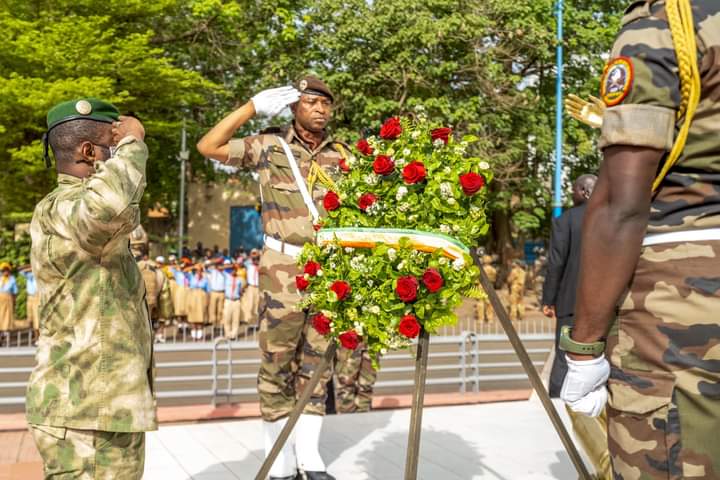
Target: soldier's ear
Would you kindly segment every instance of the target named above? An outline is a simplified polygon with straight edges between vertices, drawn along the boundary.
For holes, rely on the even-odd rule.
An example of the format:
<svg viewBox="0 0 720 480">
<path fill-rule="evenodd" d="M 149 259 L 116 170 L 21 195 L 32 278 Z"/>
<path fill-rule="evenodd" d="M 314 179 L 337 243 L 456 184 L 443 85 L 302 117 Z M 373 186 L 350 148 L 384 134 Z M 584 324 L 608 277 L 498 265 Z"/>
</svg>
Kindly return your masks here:
<svg viewBox="0 0 720 480">
<path fill-rule="evenodd" d="M 92 143 L 88 141 L 85 141 L 80 144 L 79 151 L 81 157 L 81 161 L 89 163 L 94 163 L 97 157 L 98 151 Z"/>
</svg>

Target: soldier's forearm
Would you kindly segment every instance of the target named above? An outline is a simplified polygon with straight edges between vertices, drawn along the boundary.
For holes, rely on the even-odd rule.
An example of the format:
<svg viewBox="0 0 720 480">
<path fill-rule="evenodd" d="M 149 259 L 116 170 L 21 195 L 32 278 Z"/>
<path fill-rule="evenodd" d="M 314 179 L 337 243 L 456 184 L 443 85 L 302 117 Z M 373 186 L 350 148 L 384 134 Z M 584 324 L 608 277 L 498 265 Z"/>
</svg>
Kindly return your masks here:
<svg viewBox="0 0 720 480">
<path fill-rule="evenodd" d="M 229 148 L 228 143 L 232 138 L 237 130 L 249 121 L 256 113 L 252 101 L 249 101 L 228 115 L 209 131 L 205 134 L 197 144 L 197 149 L 203 156 L 224 162 L 228 161 Z"/>
<path fill-rule="evenodd" d="M 662 152 L 631 147 L 614 147 L 607 150 L 597 186 L 589 202 L 583 226 L 581 262 L 581 272 L 579 280 L 575 327 L 573 331 L 573 339 L 582 342 L 593 342 L 604 336 L 614 320 L 616 307 L 623 293 L 628 286 L 640 255 L 643 238 L 646 232 L 650 209 L 651 186 Z"/>
</svg>

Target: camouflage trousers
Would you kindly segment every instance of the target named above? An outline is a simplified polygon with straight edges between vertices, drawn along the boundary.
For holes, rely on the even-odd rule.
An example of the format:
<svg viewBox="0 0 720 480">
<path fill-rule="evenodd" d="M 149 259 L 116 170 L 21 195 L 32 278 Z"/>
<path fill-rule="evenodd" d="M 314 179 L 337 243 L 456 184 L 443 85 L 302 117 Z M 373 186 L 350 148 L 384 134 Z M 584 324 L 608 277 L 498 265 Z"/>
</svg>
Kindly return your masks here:
<svg viewBox="0 0 720 480">
<path fill-rule="evenodd" d="M 609 447 L 616 480 L 655 479 L 720 479 L 720 442 L 716 441 L 720 420 L 720 240 L 693 243 L 679 243 L 644 247 L 631 284 L 621 304 L 617 321 L 608 335 L 607 354 L 612 367 L 608 387 L 610 394 L 608 414 Z"/>
<path fill-rule="evenodd" d="M 145 457 L 145 433 L 108 432 L 36 425 L 31 425 L 31 431 L 36 445 L 44 463 L 44 479 L 52 480 L 140 480 L 143 474 Z"/>
<path fill-rule="evenodd" d="M 292 257 L 265 248 L 260 267 L 260 327 L 259 340 L 262 357 L 258 380 L 261 413 L 264 420 L 273 422 L 287 416 L 293 409 L 306 384 L 314 373 L 328 346 L 328 341 L 311 326 L 309 315 L 295 308 L 300 297 L 295 286 L 295 276 L 301 273 Z M 328 366 L 305 408 L 304 413 L 324 415 L 327 392 L 326 386 L 332 375 L 332 367 Z"/>
<path fill-rule="evenodd" d="M 487 322 L 491 322 L 495 320 L 495 313 L 489 299 L 477 301 L 476 306 L 476 320 L 478 323 Z"/>
<path fill-rule="evenodd" d="M 366 412 L 371 409 L 373 387 L 377 377 L 377 372 L 372 365 L 372 361 L 367 348 L 362 345 L 354 350 L 339 348 L 336 354 L 335 367 L 338 382 L 335 389 L 336 397 L 336 408 L 339 413 Z"/>
<path fill-rule="evenodd" d="M 525 308 L 523 295 L 521 287 L 520 289 L 511 288 L 509 299 L 509 313 L 511 320 L 522 320 L 525 314 Z"/>
</svg>

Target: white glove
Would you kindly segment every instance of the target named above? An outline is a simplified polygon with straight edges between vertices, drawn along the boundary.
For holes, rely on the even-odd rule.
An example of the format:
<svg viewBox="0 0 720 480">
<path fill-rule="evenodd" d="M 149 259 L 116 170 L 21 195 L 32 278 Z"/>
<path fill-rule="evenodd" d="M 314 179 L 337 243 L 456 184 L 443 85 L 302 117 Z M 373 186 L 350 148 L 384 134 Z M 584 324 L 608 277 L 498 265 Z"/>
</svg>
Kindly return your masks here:
<svg viewBox="0 0 720 480">
<path fill-rule="evenodd" d="M 603 354 L 600 357 L 585 361 L 576 361 L 566 356 L 568 371 L 561 388 L 560 397 L 573 411 L 594 417 L 598 416 L 603 410 L 608 399 L 606 385 L 610 372 L 610 366 Z"/>
<path fill-rule="evenodd" d="M 252 101 L 257 114 L 272 117 L 278 114 L 289 105 L 298 101 L 300 97 L 300 92 L 291 86 L 282 87 L 264 90 L 252 97 Z"/>
</svg>

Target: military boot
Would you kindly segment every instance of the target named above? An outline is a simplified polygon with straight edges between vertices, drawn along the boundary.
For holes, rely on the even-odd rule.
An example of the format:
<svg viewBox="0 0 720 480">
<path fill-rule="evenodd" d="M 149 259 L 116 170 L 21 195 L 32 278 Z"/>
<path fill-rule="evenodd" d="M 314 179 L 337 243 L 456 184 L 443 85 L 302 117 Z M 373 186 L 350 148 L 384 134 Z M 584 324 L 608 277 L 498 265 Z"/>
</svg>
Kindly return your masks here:
<svg viewBox="0 0 720 480">
<path fill-rule="evenodd" d="M 297 476 L 295 480 L 336 480 L 335 477 L 325 472 L 300 471 Z"/>
</svg>

